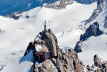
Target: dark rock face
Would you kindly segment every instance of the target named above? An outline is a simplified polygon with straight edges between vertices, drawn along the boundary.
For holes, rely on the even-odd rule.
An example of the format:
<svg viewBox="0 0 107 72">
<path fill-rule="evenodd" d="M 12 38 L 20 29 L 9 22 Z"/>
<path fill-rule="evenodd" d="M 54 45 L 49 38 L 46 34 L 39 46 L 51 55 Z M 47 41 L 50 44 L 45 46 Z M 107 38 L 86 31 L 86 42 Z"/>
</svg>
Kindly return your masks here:
<svg viewBox="0 0 107 72">
<path fill-rule="evenodd" d="M 29 45 L 28 45 L 24 55 L 25 57 L 31 50 L 35 52 L 36 52 L 35 46 L 33 42 L 30 42 Z"/>
<path fill-rule="evenodd" d="M 74 51 L 78 53 L 81 52 L 82 52 L 81 45 L 80 46 L 81 41 L 78 41 L 76 44 L 75 49 L 74 47 Z"/>
<path fill-rule="evenodd" d="M 104 24 L 104 28 L 107 28 L 107 17 L 105 17 Z"/>
<path fill-rule="evenodd" d="M 74 51 L 78 53 L 82 52 L 81 45 L 82 42 L 85 41 L 89 38 L 93 36 L 97 37 L 98 36 L 102 35 L 103 33 L 99 28 L 99 24 L 96 22 L 94 23 L 87 28 L 85 32 L 85 33 L 80 36 L 80 39 L 76 44 L 74 48 Z"/>
<path fill-rule="evenodd" d="M 94 66 L 99 67 L 101 67 L 101 61 L 99 57 L 97 56 L 99 55 L 94 55 Z"/>
<path fill-rule="evenodd" d="M 99 29 L 99 25 L 96 21 L 95 23 L 89 26 L 86 30 L 84 34 L 80 36 L 80 41 L 85 41 L 86 40 L 92 36 L 98 36 L 104 33 Z"/>
</svg>

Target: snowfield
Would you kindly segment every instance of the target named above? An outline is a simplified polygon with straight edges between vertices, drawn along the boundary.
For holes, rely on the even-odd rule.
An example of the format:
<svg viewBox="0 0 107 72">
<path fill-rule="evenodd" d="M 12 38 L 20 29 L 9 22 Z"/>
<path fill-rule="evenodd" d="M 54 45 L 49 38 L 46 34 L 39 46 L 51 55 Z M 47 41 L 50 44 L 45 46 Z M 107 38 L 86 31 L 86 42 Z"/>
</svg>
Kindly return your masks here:
<svg viewBox="0 0 107 72">
<path fill-rule="evenodd" d="M 107 59 L 107 35 L 100 35 L 102 36 L 94 37 L 94 36 L 88 39 L 87 41 L 83 42 L 83 46 L 82 44 L 83 53 L 82 51 L 79 55 L 80 60 L 83 61 L 84 64 L 89 64 L 90 65 L 94 64 L 93 61 L 93 56 L 96 54 L 98 54 L 102 61 L 106 61 Z"/>
<path fill-rule="evenodd" d="M 91 15 L 93 11 L 96 7 L 96 3 L 95 3 L 88 5 L 83 5 L 75 2 L 71 5 L 69 5 L 64 9 L 58 10 L 47 8 L 36 8 L 34 9 L 23 13 L 21 18 L 18 20 L 14 20 L 10 18 L 2 17 L 0 17 L 0 55 L 0 72 L 28 72 L 32 64 L 32 63 L 29 62 L 19 63 L 20 58 L 22 57 L 27 46 L 30 41 L 33 41 L 37 34 L 39 32 L 43 29 L 43 25 L 45 20 L 47 21 L 47 26 L 53 30 L 57 37 L 59 42 L 60 47 L 69 47 L 74 48 L 74 47 L 76 43 L 79 39 L 81 34 L 85 33 L 84 32 L 80 27 L 82 21 L 86 20 Z M 89 38 L 86 42 L 83 43 L 83 52 L 79 54 L 80 59 L 85 63 L 92 64 L 93 56 L 96 52 L 99 55 L 106 57 L 107 53 L 106 54 L 107 40 L 107 36 L 105 35 L 101 35 L 103 36 L 95 37 L 97 38 L 93 37 Z M 27 19 L 23 16 L 28 15 L 31 17 L 28 19 Z"/>
</svg>

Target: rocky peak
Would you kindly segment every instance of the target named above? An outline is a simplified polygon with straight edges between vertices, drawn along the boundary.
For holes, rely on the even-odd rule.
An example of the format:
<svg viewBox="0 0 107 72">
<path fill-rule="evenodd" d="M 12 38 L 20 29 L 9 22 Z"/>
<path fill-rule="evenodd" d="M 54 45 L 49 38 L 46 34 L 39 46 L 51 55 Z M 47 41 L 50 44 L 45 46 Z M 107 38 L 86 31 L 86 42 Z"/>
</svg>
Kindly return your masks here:
<svg viewBox="0 0 107 72">
<path fill-rule="evenodd" d="M 30 42 L 26 50 L 24 55 L 25 57 L 30 53 L 32 53 L 32 57 L 31 59 L 33 64 L 31 68 L 30 72 L 84 72 L 84 68 L 78 57 L 77 53 L 72 49 L 68 49 L 67 51 L 63 51 L 58 45 L 58 42 L 56 37 L 52 31 L 50 30 L 52 29 L 47 29 L 46 27 L 46 23 L 44 26 L 44 30 L 39 33 L 35 39 L 34 42 Z M 42 48 L 39 50 L 37 50 L 40 46 Z M 39 47 L 38 46 L 39 44 Z M 47 50 L 44 50 L 45 49 Z"/>
</svg>

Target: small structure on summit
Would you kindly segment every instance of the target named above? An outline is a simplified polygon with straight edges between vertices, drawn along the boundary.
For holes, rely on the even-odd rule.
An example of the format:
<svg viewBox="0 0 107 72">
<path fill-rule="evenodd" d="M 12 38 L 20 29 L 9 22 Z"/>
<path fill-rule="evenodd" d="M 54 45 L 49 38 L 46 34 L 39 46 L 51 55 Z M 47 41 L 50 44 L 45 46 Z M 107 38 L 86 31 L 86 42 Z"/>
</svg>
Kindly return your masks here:
<svg viewBox="0 0 107 72">
<path fill-rule="evenodd" d="M 32 43 L 31 41 L 28 46 L 24 55 L 25 57 L 31 50 L 33 54 L 33 59 L 34 57 L 33 61 L 34 63 L 36 62 L 34 61 L 41 62 L 47 59 L 52 58 L 54 57 L 55 59 L 58 55 L 58 48 L 59 48 L 56 36 L 54 34 L 51 29 L 47 29 L 46 24 L 46 22 L 45 22 L 43 31 L 39 32 L 37 36 Z"/>
<path fill-rule="evenodd" d="M 50 55 L 50 56 L 55 57 L 53 56 L 57 56 L 57 52 L 58 44 L 56 36 L 54 34 L 51 29 L 47 29 L 46 24 L 44 26 L 44 30 L 38 34 L 38 36 L 34 41 L 36 46 L 38 46 L 38 45 L 42 47 L 43 48 L 39 51 L 43 51 L 42 50 L 46 49 L 45 53 L 46 52 L 48 51 Z"/>
</svg>

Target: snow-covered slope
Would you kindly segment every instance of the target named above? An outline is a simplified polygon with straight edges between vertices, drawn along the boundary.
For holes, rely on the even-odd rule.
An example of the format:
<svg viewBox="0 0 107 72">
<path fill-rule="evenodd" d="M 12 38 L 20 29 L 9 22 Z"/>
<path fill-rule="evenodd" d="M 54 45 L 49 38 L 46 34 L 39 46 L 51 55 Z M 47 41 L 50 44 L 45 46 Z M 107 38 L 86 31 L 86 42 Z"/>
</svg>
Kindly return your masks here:
<svg viewBox="0 0 107 72">
<path fill-rule="evenodd" d="M 105 26 L 107 24 L 106 21 L 107 12 L 106 14 L 107 10 L 107 0 L 97 0 L 100 1 L 97 5 L 97 7 L 92 14 L 87 20 L 86 22 L 86 26 L 89 25 L 93 24 L 94 22 L 98 22 L 100 26 L 99 25 L 100 30 L 101 30 L 105 33 L 102 35 L 97 37 L 93 36 L 88 39 L 89 40 L 84 41 L 82 46 L 83 52 L 79 54 L 80 59 L 86 64 L 91 64 L 89 65 L 93 64 L 93 57 L 96 53 L 97 54 L 102 58 L 103 58 L 103 60 L 107 59 L 107 55 L 106 57 L 107 53 L 106 54 L 107 49 L 107 39 L 106 41 L 107 37 L 107 34 L 106 36 L 107 30 Z"/>
<path fill-rule="evenodd" d="M 90 38 L 86 41 L 82 43 L 82 47 L 83 53 L 82 51 L 79 55 L 79 59 L 80 57 L 81 61 L 85 62 L 83 63 L 86 64 L 92 65 L 93 63 L 93 57 L 96 53 L 97 54 L 101 57 L 102 60 L 106 60 L 107 58 L 106 54 L 107 56 L 107 35 L 100 35 L 102 36 L 94 37 L 94 36 Z"/>
<path fill-rule="evenodd" d="M 82 32 L 82 31 L 79 26 L 81 24 L 80 22 L 85 19 L 89 17 L 93 11 L 93 10 L 96 6 L 95 4 L 89 5 L 82 5 L 78 3 L 75 3 L 73 4 L 66 7 L 68 8 L 60 10 L 56 10 L 45 8 L 44 10 L 44 7 L 40 13 L 40 15 L 42 15 L 44 20 L 45 18 L 47 21 L 48 26 L 55 32 L 60 42 L 61 47 L 64 43 L 65 46 L 71 46 L 73 48 L 75 44 L 75 41 L 76 43 L 79 39 L 79 37 Z M 42 21 L 37 20 L 40 22 Z M 45 13 L 44 11 L 45 9 Z M 76 39 L 75 37 L 76 35 Z M 80 12 L 81 11 L 83 12 Z"/>
<path fill-rule="evenodd" d="M 32 63 L 24 62 L 26 63 L 19 64 L 19 61 L 20 59 L 23 55 L 25 50 L 28 43 L 34 39 L 37 33 L 43 29 L 43 24 L 46 19 L 47 23 L 47 26 L 51 28 L 55 33 L 58 38 L 60 47 L 61 46 L 65 46 L 64 47 L 68 46 L 72 48 L 74 48 L 75 45 L 78 40 L 79 40 L 80 36 L 84 31 L 82 31 L 80 27 L 81 21 L 87 19 L 91 14 L 96 7 L 96 5 L 95 3 L 88 5 L 83 5 L 75 2 L 75 3 L 66 7 L 65 9 L 59 10 L 44 8 L 37 8 L 32 10 L 22 14 L 25 15 L 27 14 L 32 16 L 28 19 L 24 18 L 23 16 L 18 20 L 14 20 L 9 18 L 1 17 L 0 18 L 0 28 L 2 32 L 0 32 L 0 64 L 1 68 L 3 65 L 3 69 L 0 72 L 26 72 L 26 68 L 28 70 Z"/>
</svg>

